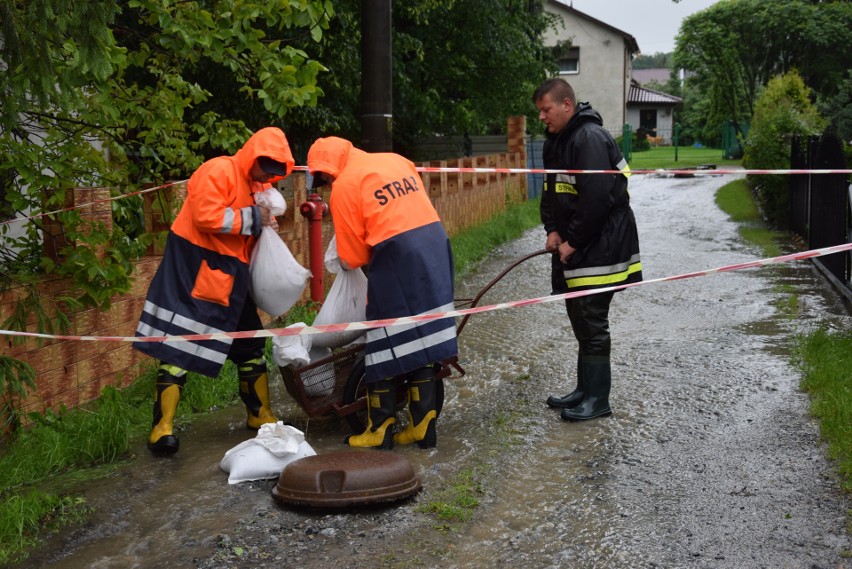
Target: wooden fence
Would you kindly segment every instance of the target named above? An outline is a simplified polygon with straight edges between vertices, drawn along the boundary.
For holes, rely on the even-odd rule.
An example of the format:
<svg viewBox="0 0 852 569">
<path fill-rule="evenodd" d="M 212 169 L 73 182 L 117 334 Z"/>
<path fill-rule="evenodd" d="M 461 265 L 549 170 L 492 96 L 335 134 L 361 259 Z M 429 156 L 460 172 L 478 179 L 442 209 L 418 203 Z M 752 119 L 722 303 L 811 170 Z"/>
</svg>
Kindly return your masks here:
<svg viewBox="0 0 852 569">
<path fill-rule="evenodd" d="M 0 348 L 0 354 L 16 358 L 32 366 L 36 374 L 36 387 L 20 405 L 22 412 L 42 412 L 48 409 L 72 408 L 96 399 L 107 385 L 122 388 L 132 383 L 153 360 L 131 348 L 130 342 L 69 340 L 28 338 L 18 345 L 11 336 L 4 336 Z M 523 174 L 475 173 L 422 173 L 425 186 L 450 236 L 466 228 L 482 223 L 504 210 L 507 204 L 524 202 L 527 197 L 527 177 Z M 133 285 L 129 291 L 112 299 L 110 310 L 88 309 L 66 315 L 71 323 L 68 336 L 133 336 L 149 284 L 161 261 L 162 249 L 161 245 L 152 247 L 135 265 Z M 299 206 L 308 198 L 304 173 L 297 172 L 278 185 L 289 207 L 280 221 L 280 234 L 300 264 L 309 268 L 308 220 L 298 213 Z M 436 167 L 526 168 L 525 117 L 509 118 L 508 151 L 504 153 L 439 161 L 420 165 Z M 162 234 L 168 230 L 168 211 L 178 207 L 185 196 L 185 184 L 181 182 L 143 195 L 146 230 Z M 88 216 L 96 216 L 107 225 L 111 224 L 108 189 L 81 189 L 73 192 L 69 206 L 84 206 L 81 211 Z M 71 287 L 67 281 L 50 278 L 39 285 L 39 292 L 47 299 L 62 296 Z M 0 318 L 6 320 L 25 291 L 13 288 L 0 298 Z M 323 222 L 323 252 L 332 234 L 331 222 L 326 218 Z M 61 227 L 53 227 L 46 234 L 46 245 L 62 234 Z M 27 332 L 39 332 L 34 320 L 27 327 Z M 267 326 L 273 320 L 265 314 L 264 322 Z M 322 199 L 328 202 L 328 193 L 323 193 Z"/>
</svg>

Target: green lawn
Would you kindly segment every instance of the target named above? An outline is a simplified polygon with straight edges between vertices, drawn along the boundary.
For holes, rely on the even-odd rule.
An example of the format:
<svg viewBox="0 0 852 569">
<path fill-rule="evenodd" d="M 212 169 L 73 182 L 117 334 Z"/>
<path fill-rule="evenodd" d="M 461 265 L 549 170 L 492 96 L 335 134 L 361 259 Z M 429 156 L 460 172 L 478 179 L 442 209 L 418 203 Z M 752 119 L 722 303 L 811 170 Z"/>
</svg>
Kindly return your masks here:
<svg viewBox="0 0 852 569">
<path fill-rule="evenodd" d="M 640 151 L 634 151 L 629 162 L 632 169 L 636 170 L 647 169 L 668 169 L 689 168 L 707 164 L 712 164 L 719 168 L 742 165 L 740 160 L 726 160 L 723 156 L 723 150 L 703 147 L 697 148 L 691 146 L 683 147 L 662 146 Z"/>
</svg>

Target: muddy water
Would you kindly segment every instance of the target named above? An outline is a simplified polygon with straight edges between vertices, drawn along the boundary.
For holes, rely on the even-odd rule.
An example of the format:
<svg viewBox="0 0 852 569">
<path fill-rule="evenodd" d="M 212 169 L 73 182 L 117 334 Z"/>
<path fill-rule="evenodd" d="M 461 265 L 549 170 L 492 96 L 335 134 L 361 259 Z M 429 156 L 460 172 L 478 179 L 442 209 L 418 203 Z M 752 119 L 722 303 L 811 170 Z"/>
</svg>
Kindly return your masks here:
<svg viewBox="0 0 852 569">
<path fill-rule="evenodd" d="M 395 448 L 412 463 L 425 488 L 417 500 L 363 512 L 325 515 L 277 507 L 269 493 L 274 481 L 230 486 L 217 464 L 226 451 L 246 438 L 241 408 L 227 409 L 189 424 L 181 433 L 182 451 L 171 460 L 154 459 L 141 447 L 131 466 L 81 489 L 98 514 L 86 527 L 66 530 L 47 542 L 25 566 L 76 568 L 103 567 L 373 567 L 378 566 L 495 567 L 844 567 L 840 551 L 852 547 L 844 525 L 847 506 L 807 413 L 807 397 L 797 390 L 799 376 L 788 363 L 792 334 L 819 324 L 848 329 L 852 318 L 805 262 L 636 287 L 616 295 L 611 312 L 614 416 L 581 424 L 564 422 L 543 404 L 548 394 L 569 392 L 575 372 L 576 348 L 561 301 L 474 315 L 459 338 L 466 377 L 448 383 L 437 449 Z M 714 191 L 729 179 L 706 177 L 679 179 L 633 176 L 630 187 L 639 226 L 646 280 L 757 259 L 760 253 L 742 244 L 735 227 L 713 204 Z M 436 499 L 463 472 L 474 472 L 481 485 L 480 504 L 468 522 L 437 523 L 417 507 Z M 540 297 L 549 294 L 548 259 L 538 256 L 509 273 L 480 304 Z M 544 246 L 540 229 L 496 250 L 459 288 L 458 297 L 471 297 L 511 262 Z M 318 454 L 338 449 L 346 428 L 338 419 L 307 420 L 280 387 L 275 394 L 279 415 L 303 427 Z M 790 306 L 791 291 L 799 302 Z"/>
</svg>

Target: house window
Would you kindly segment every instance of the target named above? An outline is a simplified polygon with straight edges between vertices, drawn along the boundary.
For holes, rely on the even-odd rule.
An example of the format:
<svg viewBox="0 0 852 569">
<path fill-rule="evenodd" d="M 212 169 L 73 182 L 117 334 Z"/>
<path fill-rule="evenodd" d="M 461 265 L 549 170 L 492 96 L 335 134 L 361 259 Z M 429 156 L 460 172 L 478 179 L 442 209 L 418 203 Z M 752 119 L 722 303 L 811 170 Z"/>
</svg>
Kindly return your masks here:
<svg viewBox="0 0 852 569">
<path fill-rule="evenodd" d="M 579 47 L 571 47 L 567 54 L 559 59 L 559 74 L 575 74 L 579 73 Z"/>
</svg>

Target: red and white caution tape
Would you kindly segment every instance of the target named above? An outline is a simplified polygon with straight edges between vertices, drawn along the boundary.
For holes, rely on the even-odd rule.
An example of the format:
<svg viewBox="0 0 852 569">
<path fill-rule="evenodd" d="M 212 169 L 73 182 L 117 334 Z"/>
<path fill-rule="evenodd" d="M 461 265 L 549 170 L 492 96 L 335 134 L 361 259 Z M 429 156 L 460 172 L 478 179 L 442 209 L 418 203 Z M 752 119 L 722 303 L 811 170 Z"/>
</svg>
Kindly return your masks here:
<svg viewBox="0 0 852 569">
<path fill-rule="evenodd" d="M 852 169 L 752 169 L 736 168 L 734 169 L 631 169 L 629 173 L 634 174 L 721 175 L 731 174 L 748 175 L 763 175 L 852 174 Z M 517 174 L 621 174 L 622 170 L 575 170 L 485 167 L 445 167 L 417 166 L 417 172 L 435 173 L 494 173 Z M 294 166 L 295 171 L 307 171 L 307 166 Z"/>
<path fill-rule="evenodd" d="M 687 169 L 680 170 L 674 169 L 656 169 L 636 170 L 630 169 L 629 174 L 651 174 L 694 175 L 698 174 L 705 175 L 724 175 L 729 174 L 752 175 L 764 175 L 768 174 L 781 175 L 820 174 L 852 174 L 852 169 L 839 169 L 835 170 L 827 169 L 819 170 L 785 169 Z M 545 169 L 495 168 L 464 168 L 418 167 L 417 170 L 421 172 L 474 173 L 539 174 L 622 174 L 621 170 L 567 170 Z"/>
<path fill-rule="evenodd" d="M 680 176 L 686 175 L 693 176 L 697 174 L 706 175 L 799 175 L 852 174 L 852 169 L 689 169 L 639 169 L 630 171 L 631 174 L 660 174 Z M 490 173 L 511 174 L 620 174 L 621 170 L 570 170 L 548 169 L 469 167 L 425 167 L 416 167 L 417 172 L 432 173 L 475 173 L 486 174 Z M 184 183 L 188 180 L 172 182 L 159 186 L 116 196 L 103 200 L 90 202 L 66 208 L 29 216 L 16 217 L 4 221 L 0 221 L 0 225 L 4 225 L 43 217 L 121 199 L 132 196 L 152 192 L 167 187 Z M 294 166 L 293 171 L 307 171 L 307 166 Z"/>
<path fill-rule="evenodd" d="M 29 337 L 60 340 L 105 341 L 110 342 L 139 342 L 196 341 L 230 338 L 247 338 L 300 335 L 359 330 L 395 326 L 506 309 L 535 305 L 588 295 L 620 290 L 662 282 L 680 280 L 745 269 L 818 257 L 846 251 L 852 251 L 852 243 L 844 244 L 743 263 L 728 265 L 712 269 L 642 281 L 635 283 L 529 299 L 443 312 L 388 319 L 326 325 L 223 333 L 174 336 L 124 337 L 116 336 L 80 336 L 54 335 L 6 330 L 0 330 L 0 335 Z"/>
</svg>

